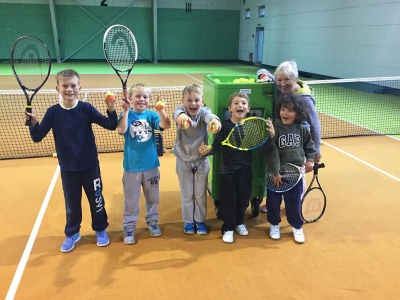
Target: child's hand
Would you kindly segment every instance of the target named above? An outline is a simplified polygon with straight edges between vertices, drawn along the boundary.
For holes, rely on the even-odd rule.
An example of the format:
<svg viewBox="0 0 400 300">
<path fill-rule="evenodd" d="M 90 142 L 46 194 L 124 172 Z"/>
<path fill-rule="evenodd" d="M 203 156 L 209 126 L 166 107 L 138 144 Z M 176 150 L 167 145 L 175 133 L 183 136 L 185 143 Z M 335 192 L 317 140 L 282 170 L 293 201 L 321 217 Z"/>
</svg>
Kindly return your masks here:
<svg viewBox="0 0 400 300">
<path fill-rule="evenodd" d="M 25 119 L 28 120 L 30 119 L 31 121 L 31 125 L 34 126 L 38 123 L 37 117 L 36 117 L 34 109 L 33 108 L 31 113 L 29 113 L 25 111 Z"/>
<path fill-rule="evenodd" d="M 274 184 L 279 187 L 281 184 L 282 186 L 282 176 L 278 174 L 279 175 L 275 175 L 274 178 Z"/>
<path fill-rule="evenodd" d="M 212 147 L 213 146 L 209 146 L 207 145 L 203 142 L 199 148 L 199 150 L 200 154 L 204 156 L 208 154 L 211 151 Z"/>
<path fill-rule="evenodd" d="M 209 131 L 212 133 L 216 133 L 220 131 L 222 127 L 221 123 L 216 119 L 212 119 L 210 123 L 209 124 Z"/>
<path fill-rule="evenodd" d="M 131 101 L 130 101 L 129 97 L 127 98 L 126 99 L 123 95 L 122 97 L 122 101 L 121 106 L 123 110 L 124 112 L 125 110 L 125 112 L 129 110 L 130 108 Z"/>
<path fill-rule="evenodd" d="M 181 113 L 178 118 L 177 120 L 177 124 L 181 129 L 185 129 L 189 128 L 191 124 L 191 120 L 190 119 L 185 113 Z"/>
<path fill-rule="evenodd" d="M 114 111 L 116 106 L 116 100 L 111 101 L 107 100 L 107 99 L 106 97 L 105 101 L 107 108 L 110 113 Z"/>
<path fill-rule="evenodd" d="M 313 171 L 314 162 L 312 161 L 306 161 L 303 165 L 305 168 L 305 172 L 307 173 Z"/>
<path fill-rule="evenodd" d="M 271 139 L 273 139 L 275 135 L 275 132 L 273 124 L 271 119 L 269 117 L 266 121 L 267 125 L 267 130 L 269 133 Z"/>
</svg>

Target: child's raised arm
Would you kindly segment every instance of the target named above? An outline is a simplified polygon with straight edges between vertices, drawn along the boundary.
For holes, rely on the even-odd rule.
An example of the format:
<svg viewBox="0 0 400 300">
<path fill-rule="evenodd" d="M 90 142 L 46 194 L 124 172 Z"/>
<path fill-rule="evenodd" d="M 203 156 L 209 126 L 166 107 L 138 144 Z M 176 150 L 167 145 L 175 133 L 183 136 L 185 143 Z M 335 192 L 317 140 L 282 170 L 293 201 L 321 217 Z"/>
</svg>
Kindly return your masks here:
<svg viewBox="0 0 400 300">
<path fill-rule="evenodd" d="M 121 117 L 118 123 L 117 128 L 118 133 L 122 135 L 126 132 L 128 127 L 127 120 L 131 102 L 130 101 L 129 96 L 126 100 L 123 96 L 122 99 L 123 100 L 121 105 L 122 109 Z"/>
</svg>

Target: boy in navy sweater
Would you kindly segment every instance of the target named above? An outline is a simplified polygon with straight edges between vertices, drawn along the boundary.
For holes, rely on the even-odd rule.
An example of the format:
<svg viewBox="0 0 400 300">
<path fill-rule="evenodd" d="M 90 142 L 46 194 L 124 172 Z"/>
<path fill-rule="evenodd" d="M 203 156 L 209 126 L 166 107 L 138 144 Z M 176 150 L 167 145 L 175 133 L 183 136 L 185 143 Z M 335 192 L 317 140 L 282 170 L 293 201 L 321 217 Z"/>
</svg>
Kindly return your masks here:
<svg viewBox="0 0 400 300">
<path fill-rule="evenodd" d="M 93 122 L 108 130 L 115 130 L 117 125 L 117 115 L 115 111 L 115 101 L 106 101 L 108 118 L 104 116 L 89 103 L 79 101 L 77 97 L 81 88 L 79 74 L 73 70 L 62 70 L 57 75 L 57 84 L 56 88 L 62 99 L 59 103 L 48 108 L 40 125 L 34 112 L 25 114 L 27 119 L 31 118 L 32 125 L 29 127 L 32 140 L 37 143 L 41 141 L 52 128 L 58 160 L 60 166 L 62 183 L 64 193 L 66 212 L 65 241 L 60 248 L 61 252 L 68 252 L 74 249 L 74 244 L 80 240 L 80 226 L 82 219 L 81 201 L 83 188 L 89 201 L 92 220 L 92 227 L 96 234 L 98 247 L 109 245 L 109 241 L 106 231 L 108 226 L 107 215 L 102 191 L 103 187 L 101 177 L 97 149 L 95 142 L 95 138 L 92 128 Z"/>
</svg>

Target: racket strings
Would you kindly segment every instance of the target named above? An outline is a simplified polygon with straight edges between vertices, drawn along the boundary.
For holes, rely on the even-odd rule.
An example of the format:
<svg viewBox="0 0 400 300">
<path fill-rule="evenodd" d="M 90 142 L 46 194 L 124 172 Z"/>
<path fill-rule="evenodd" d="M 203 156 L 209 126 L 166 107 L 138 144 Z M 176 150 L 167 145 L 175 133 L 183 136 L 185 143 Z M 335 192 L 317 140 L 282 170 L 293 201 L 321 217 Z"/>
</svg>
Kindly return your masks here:
<svg viewBox="0 0 400 300">
<path fill-rule="evenodd" d="M 105 37 L 104 42 L 104 48 L 109 62 L 113 67 L 119 71 L 127 71 L 131 69 L 136 60 L 137 56 L 137 48 L 135 39 L 131 33 L 123 26 L 115 26 L 109 31 Z"/>
<path fill-rule="evenodd" d="M 45 45 L 35 38 L 25 38 L 18 41 L 13 50 L 13 67 L 20 81 L 29 92 L 40 86 L 47 77 L 51 63 L 48 51 Z"/>
<path fill-rule="evenodd" d="M 304 173 L 304 168 L 299 169 L 295 166 L 289 165 L 284 164 L 279 171 L 280 177 L 281 175 L 281 180 L 282 184 L 278 185 L 275 184 L 274 180 L 274 176 L 272 173 L 268 172 L 265 178 L 265 183 L 268 188 L 272 190 L 277 192 L 281 192 L 286 191 L 292 188 L 297 183 Z"/>
<path fill-rule="evenodd" d="M 264 143 L 268 136 L 266 129 L 266 124 L 264 120 L 260 119 L 253 119 L 236 125 L 234 130 L 229 138 L 229 143 L 235 147 L 244 148 L 253 148 L 258 146 Z"/>
</svg>

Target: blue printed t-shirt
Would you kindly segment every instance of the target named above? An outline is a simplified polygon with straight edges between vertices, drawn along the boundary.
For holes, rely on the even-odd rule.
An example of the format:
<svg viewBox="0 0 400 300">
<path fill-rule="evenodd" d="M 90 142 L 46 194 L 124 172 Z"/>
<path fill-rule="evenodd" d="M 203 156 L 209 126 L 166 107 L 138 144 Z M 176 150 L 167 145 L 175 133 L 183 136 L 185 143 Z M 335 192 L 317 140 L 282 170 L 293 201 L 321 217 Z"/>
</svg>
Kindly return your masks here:
<svg viewBox="0 0 400 300">
<path fill-rule="evenodd" d="M 140 172 L 153 169 L 160 166 L 157 151 L 157 149 L 154 129 L 160 130 L 159 124 L 161 120 L 159 115 L 153 111 L 135 112 L 130 108 L 128 115 L 128 127 L 126 132 L 124 135 L 125 142 L 124 143 L 124 153 L 123 166 L 125 171 L 130 172 Z"/>
</svg>

